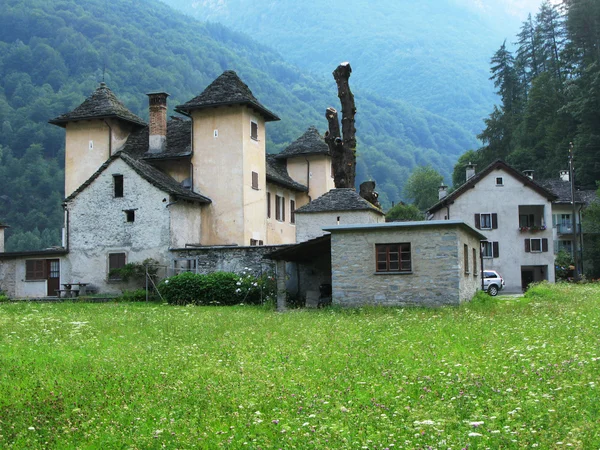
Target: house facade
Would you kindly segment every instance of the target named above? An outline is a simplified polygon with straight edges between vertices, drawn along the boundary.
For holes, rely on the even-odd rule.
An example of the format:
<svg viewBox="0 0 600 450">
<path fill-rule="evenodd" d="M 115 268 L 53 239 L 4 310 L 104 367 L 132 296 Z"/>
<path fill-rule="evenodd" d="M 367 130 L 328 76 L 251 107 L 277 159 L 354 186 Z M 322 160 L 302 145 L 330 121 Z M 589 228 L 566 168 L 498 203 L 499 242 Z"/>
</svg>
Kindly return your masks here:
<svg viewBox="0 0 600 450">
<path fill-rule="evenodd" d="M 225 71 L 198 96 L 175 108 L 182 116 L 167 119 L 167 92 L 149 93 L 149 124 L 132 113 L 103 82 L 78 108 L 53 119 L 49 123 L 65 128 L 65 222 L 62 247 L 51 255 L 42 252 L 0 253 L 0 286 L 12 297 L 42 297 L 54 295 L 63 283 L 84 282 L 102 292 L 120 292 L 124 285 L 108 274 L 128 263 L 153 258 L 163 267 L 172 268 L 192 259 L 185 257 L 185 250 L 216 247 L 249 247 L 295 243 L 296 236 L 295 210 L 332 188 L 331 157 L 322 137 L 315 128 L 311 128 L 280 155 L 268 155 L 265 148 L 267 123 L 280 119 L 258 101 L 234 71 Z"/>
<path fill-rule="evenodd" d="M 467 181 L 447 196 L 442 189 L 439 201 L 428 210 L 428 219 L 433 220 L 461 220 L 475 227 L 488 237 L 481 243 L 482 257 L 484 268 L 498 271 L 505 280 L 507 292 L 520 292 L 530 283 L 544 280 L 555 281 L 554 264 L 552 213 L 552 202 L 558 199 L 556 195 L 536 182 L 528 176 L 519 172 L 502 161 L 496 161 L 476 174 L 473 166 L 467 166 Z"/>
</svg>

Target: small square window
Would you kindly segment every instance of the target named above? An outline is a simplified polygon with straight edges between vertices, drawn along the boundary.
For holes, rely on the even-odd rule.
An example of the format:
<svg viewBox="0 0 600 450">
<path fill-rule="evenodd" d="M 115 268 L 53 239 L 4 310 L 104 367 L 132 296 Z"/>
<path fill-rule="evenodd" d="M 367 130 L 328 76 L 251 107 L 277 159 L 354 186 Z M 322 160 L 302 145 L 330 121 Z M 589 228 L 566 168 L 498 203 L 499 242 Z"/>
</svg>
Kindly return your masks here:
<svg viewBox="0 0 600 450">
<path fill-rule="evenodd" d="M 540 252 L 542 251 L 542 247 L 541 240 L 540 238 L 532 238 L 530 241 L 531 248 L 531 252 Z"/>
<path fill-rule="evenodd" d="M 412 268 L 411 261 L 411 247 L 410 243 L 401 243 L 397 244 L 376 244 L 376 272 L 411 272 Z"/>
<path fill-rule="evenodd" d="M 254 140 L 258 140 L 258 125 L 256 122 L 252 121 L 251 124 L 251 138 Z"/>
<path fill-rule="evenodd" d="M 496 186 L 503 186 L 503 177 L 496 177 Z"/>
<path fill-rule="evenodd" d="M 131 223 L 135 221 L 135 210 L 125 210 L 126 217 L 126 221 Z"/>
</svg>

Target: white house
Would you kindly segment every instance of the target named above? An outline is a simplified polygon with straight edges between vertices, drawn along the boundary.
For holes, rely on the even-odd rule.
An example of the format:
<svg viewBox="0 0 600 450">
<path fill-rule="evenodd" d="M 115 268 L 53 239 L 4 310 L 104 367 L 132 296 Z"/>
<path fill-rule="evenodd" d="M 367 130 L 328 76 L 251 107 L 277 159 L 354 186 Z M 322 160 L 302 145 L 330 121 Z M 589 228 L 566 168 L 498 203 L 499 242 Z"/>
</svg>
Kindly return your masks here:
<svg viewBox="0 0 600 450">
<path fill-rule="evenodd" d="M 545 280 L 553 282 L 555 278 L 554 264 L 552 216 L 552 202 L 556 200 L 557 196 L 527 176 L 519 172 L 502 161 L 497 160 L 476 174 L 473 165 L 467 166 L 467 181 L 453 192 L 446 195 L 445 187 L 440 188 L 440 201 L 428 209 L 428 220 L 460 220 L 472 225 L 488 237 L 482 244 L 483 264 L 485 269 L 497 270 L 505 278 L 507 292 L 519 292 L 531 282 Z"/>
</svg>

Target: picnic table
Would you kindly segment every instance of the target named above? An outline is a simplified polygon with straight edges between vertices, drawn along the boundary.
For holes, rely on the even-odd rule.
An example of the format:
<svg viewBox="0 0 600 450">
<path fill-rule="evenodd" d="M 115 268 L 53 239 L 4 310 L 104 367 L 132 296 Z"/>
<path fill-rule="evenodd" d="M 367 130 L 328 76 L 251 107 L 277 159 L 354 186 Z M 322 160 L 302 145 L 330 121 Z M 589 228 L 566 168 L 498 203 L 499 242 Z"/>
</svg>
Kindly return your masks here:
<svg viewBox="0 0 600 450">
<path fill-rule="evenodd" d="M 86 289 L 89 283 L 83 283 L 80 282 L 76 283 L 62 283 L 63 289 L 57 289 L 56 292 L 58 297 L 70 298 L 75 297 L 86 294 Z M 78 285 L 79 289 L 75 290 L 74 291 L 73 287 Z"/>
</svg>

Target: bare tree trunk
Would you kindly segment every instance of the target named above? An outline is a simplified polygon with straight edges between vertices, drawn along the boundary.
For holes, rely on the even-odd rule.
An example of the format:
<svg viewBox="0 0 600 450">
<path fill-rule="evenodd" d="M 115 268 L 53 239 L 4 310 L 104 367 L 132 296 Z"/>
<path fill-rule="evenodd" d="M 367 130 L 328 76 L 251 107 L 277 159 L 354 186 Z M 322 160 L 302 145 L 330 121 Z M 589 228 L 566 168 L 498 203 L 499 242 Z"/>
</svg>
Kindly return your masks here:
<svg viewBox="0 0 600 450">
<path fill-rule="evenodd" d="M 356 138 L 355 119 L 356 109 L 353 95 L 350 89 L 348 80 L 352 71 L 350 64 L 346 62 L 341 64 L 334 70 L 333 75 L 338 88 L 338 95 L 342 108 L 342 128 L 340 134 L 340 128 L 337 111 L 333 108 L 328 108 L 326 113 L 329 129 L 325 136 L 325 140 L 329 147 L 332 157 L 332 161 L 334 177 L 334 181 L 336 188 L 355 188 L 356 154 Z"/>
<path fill-rule="evenodd" d="M 375 181 L 368 181 L 361 183 L 360 188 L 359 195 L 366 200 L 378 208 L 382 208 L 378 200 L 378 194 L 375 190 L 376 185 Z"/>
</svg>

